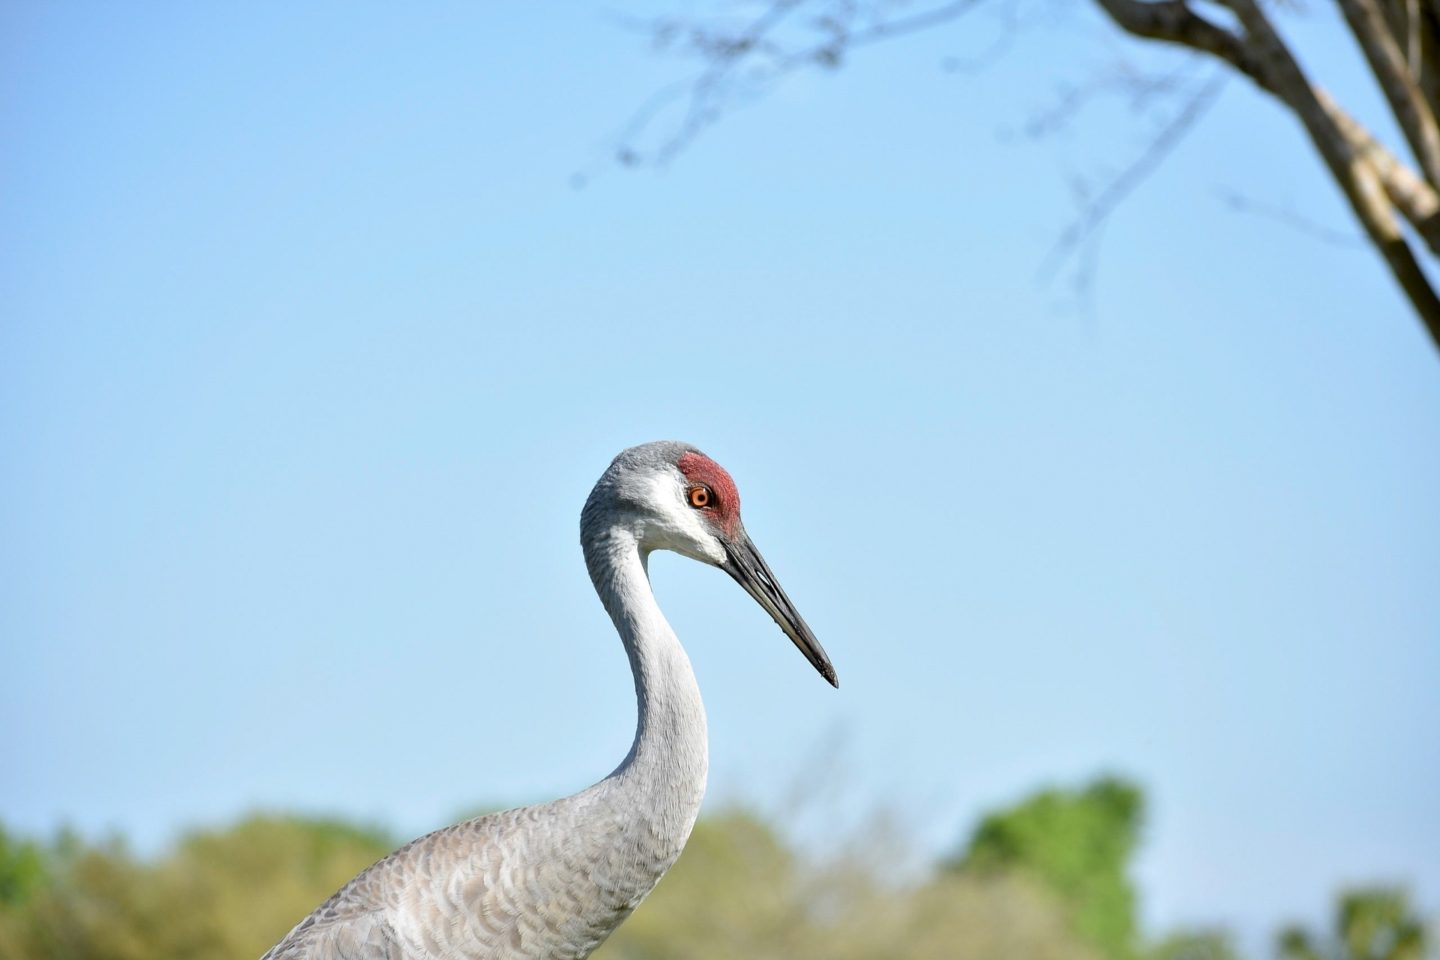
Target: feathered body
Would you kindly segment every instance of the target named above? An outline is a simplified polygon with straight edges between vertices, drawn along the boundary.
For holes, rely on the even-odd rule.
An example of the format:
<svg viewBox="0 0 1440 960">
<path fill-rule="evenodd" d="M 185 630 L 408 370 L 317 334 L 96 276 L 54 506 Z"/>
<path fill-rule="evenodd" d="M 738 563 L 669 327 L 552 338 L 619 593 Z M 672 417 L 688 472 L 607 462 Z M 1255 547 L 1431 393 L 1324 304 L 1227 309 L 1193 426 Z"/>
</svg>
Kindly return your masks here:
<svg viewBox="0 0 1440 960">
<path fill-rule="evenodd" d="M 631 751 L 613 774 L 578 794 L 548 803 L 483 816 L 425 835 L 366 869 L 299 924 L 261 960 L 578 960 L 589 955 L 645 897 L 680 854 L 698 814 L 707 776 L 706 719 L 689 659 L 654 601 L 645 564 L 652 549 L 671 549 L 723 567 L 736 534 L 722 532 L 729 516 L 707 516 L 680 498 L 696 488 L 678 464 L 685 456 L 700 456 L 707 469 L 721 469 L 688 445 L 664 442 L 629 449 L 616 458 L 593 491 L 582 514 L 581 537 L 590 577 L 625 646 L 635 679 L 640 721 Z M 731 506 L 738 527 L 738 495 Z"/>
</svg>

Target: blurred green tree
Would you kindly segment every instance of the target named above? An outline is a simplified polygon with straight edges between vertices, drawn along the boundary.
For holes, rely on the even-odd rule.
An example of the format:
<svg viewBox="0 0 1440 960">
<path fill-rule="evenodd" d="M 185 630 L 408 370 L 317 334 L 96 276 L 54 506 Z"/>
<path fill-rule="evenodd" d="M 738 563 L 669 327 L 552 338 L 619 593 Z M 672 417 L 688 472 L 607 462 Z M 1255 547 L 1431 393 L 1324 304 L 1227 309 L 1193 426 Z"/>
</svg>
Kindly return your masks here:
<svg viewBox="0 0 1440 960">
<path fill-rule="evenodd" d="M 1143 953 L 1147 960 L 1239 960 L 1239 956 L 1228 933 L 1222 930 L 1191 930 L 1171 933 L 1147 948 Z"/>
<path fill-rule="evenodd" d="M 0 825 L 0 905 L 10 905 L 24 903 L 43 885 L 46 876 L 43 859 L 43 852 L 38 844 L 12 836 L 4 827 Z"/>
<path fill-rule="evenodd" d="M 599 960 L 668 960 L 680 957 L 739 956 L 759 958 L 784 955 L 789 930 L 802 918 L 796 899 L 796 865 L 792 853 L 770 827 L 749 812 L 733 811 L 699 821 L 680 859 L 656 890 L 595 956 Z"/>
<path fill-rule="evenodd" d="M 1334 934 L 1330 937 L 1318 936 L 1297 925 L 1284 928 L 1277 937 L 1277 953 L 1284 960 L 1424 960 L 1427 954 L 1427 940 L 1425 926 L 1415 912 L 1405 891 L 1396 887 L 1370 887 L 1345 892 L 1338 898 Z"/>
<path fill-rule="evenodd" d="M 893 865 L 902 844 L 878 822 L 860 836 L 846 836 L 841 853 L 821 861 L 798 852 L 767 819 L 738 808 L 701 819 L 681 859 L 653 894 L 595 955 L 596 960 L 1109 960 L 1236 960 L 1237 954 L 1222 931 L 1183 931 L 1145 947 L 1139 938 L 1126 868 L 1139 834 L 1143 805 L 1139 788 L 1117 778 L 1103 778 L 1076 790 L 1048 789 L 982 819 L 962 853 L 933 872 L 897 878 Z M 96 843 L 63 832 L 48 844 L 23 840 L 0 828 L 0 960 L 252 960 L 358 871 L 393 848 L 396 841 L 382 831 L 322 818 L 251 816 L 227 828 L 190 832 L 161 858 L 137 859 L 118 838 Z M 1335 936 L 1321 939 L 1294 927 L 1281 937 L 1282 960 L 1425 960 L 1426 936 L 1403 891 L 1375 889 L 1350 892 L 1338 902 Z"/>
<path fill-rule="evenodd" d="M 751 812 L 733 811 L 700 821 L 681 858 L 652 895 L 594 956 L 595 960 L 947 960 L 1100 960 L 1099 955 L 1072 933 L 1064 904 L 1047 888 L 1015 873 L 995 876 L 943 873 L 907 884 L 886 882 L 885 843 L 851 843 L 841 857 L 816 864 L 791 849 L 771 826 Z"/>
<path fill-rule="evenodd" d="M 891 840 L 877 835 L 872 843 L 847 843 L 847 853 L 820 864 L 798 854 L 764 818 L 737 809 L 701 820 L 682 858 L 653 895 L 596 955 L 597 960 L 943 960 L 1100 960 L 1099 954 L 1073 934 L 1065 906 L 1050 890 L 1024 876 L 938 873 L 903 884 L 886 878 Z M 23 894 L 0 902 L 0 960 L 252 960 L 351 876 L 394 846 L 385 834 L 331 820 L 256 816 L 225 829 L 192 832 L 163 858 L 138 860 L 118 840 L 89 845 L 68 834 L 50 845 L 25 844 L 5 834 L 5 864 L 20 864 L 5 875 L 26 877 Z"/>
<path fill-rule="evenodd" d="M 118 841 L 90 845 L 64 834 L 45 850 L 31 843 L 29 854 L 38 866 L 25 868 L 29 886 L 24 897 L 0 900 L 0 960 L 218 960 L 259 956 L 294 924 L 360 870 L 393 848 L 393 840 L 378 830 L 354 827 L 335 820 L 280 816 L 253 816 L 226 830 L 192 832 L 169 855 L 151 864 L 138 860 Z M 17 845 L 7 840 L 6 853 Z"/>
<path fill-rule="evenodd" d="M 1137 954 L 1136 895 L 1128 875 L 1130 858 L 1137 846 L 1143 817 L 1143 794 L 1135 784 L 1107 775 L 1078 790 L 1045 789 L 1010 808 L 985 815 L 961 853 L 947 862 L 949 870 L 987 875 L 1015 871 L 1045 884 L 1065 902 L 1077 933 L 1110 960 L 1128 960 Z"/>
</svg>

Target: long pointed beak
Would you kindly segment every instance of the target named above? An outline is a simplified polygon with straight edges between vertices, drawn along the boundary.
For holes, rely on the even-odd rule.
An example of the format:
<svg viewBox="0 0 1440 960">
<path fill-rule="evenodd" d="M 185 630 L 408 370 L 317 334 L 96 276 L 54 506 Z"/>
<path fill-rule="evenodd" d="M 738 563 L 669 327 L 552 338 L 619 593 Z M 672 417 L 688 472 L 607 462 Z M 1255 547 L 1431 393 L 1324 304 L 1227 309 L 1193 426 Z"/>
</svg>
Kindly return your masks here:
<svg viewBox="0 0 1440 960">
<path fill-rule="evenodd" d="M 763 607 L 821 675 L 833 686 L 838 688 L 838 677 L 823 648 L 781 587 L 766 563 L 742 527 L 735 537 L 723 540 L 727 556 L 722 568 L 733 578 Z"/>
</svg>

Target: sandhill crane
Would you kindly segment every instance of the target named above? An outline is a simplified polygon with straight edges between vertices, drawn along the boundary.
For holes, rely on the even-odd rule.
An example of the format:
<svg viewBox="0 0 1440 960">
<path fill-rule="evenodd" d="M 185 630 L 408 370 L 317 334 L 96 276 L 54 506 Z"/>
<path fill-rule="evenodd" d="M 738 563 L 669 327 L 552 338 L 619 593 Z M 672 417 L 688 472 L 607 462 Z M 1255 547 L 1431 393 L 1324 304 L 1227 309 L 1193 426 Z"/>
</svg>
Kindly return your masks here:
<svg viewBox="0 0 1440 960">
<path fill-rule="evenodd" d="M 638 704 L 637 734 L 627 756 L 613 773 L 584 791 L 557 801 L 478 817 L 424 836 L 366 869 L 299 924 L 261 960 L 578 960 L 587 956 L 631 913 L 678 857 L 693 827 L 705 787 L 708 762 L 706 719 L 690 661 L 655 601 L 648 578 L 647 559 L 653 550 L 670 550 L 725 570 L 762 606 L 825 679 L 838 686 L 836 674 L 825 652 L 774 577 L 742 526 L 738 493 L 729 473 L 694 447 L 676 442 L 655 442 L 627 449 L 616 457 L 588 497 L 581 516 L 581 542 L 590 577 L 625 646 L 633 673 Z"/>
</svg>

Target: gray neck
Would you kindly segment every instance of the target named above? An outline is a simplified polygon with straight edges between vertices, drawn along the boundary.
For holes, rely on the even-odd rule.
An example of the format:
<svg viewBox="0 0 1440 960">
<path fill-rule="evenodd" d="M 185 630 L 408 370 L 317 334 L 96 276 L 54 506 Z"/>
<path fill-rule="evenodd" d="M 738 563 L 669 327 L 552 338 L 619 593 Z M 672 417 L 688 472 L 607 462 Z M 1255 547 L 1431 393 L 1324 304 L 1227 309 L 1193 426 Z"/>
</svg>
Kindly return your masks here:
<svg viewBox="0 0 1440 960">
<path fill-rule="evenodd" d="M 656 817 L 663 832 L 683 846 L 696 817 L 705 786 L 708 766 L 707 724 L 703 706 L 690 661 L 655 600 L 647 572 L 647 556 L 632 532 L 618 525 L 585 541 L 585 559 L 592 581 L 623 642 L 633 671 L 638 707 L 637 731 L 631 750 L 619 767 L 603 782 L 620 791 L 644 813 Z"/>
</svg>

